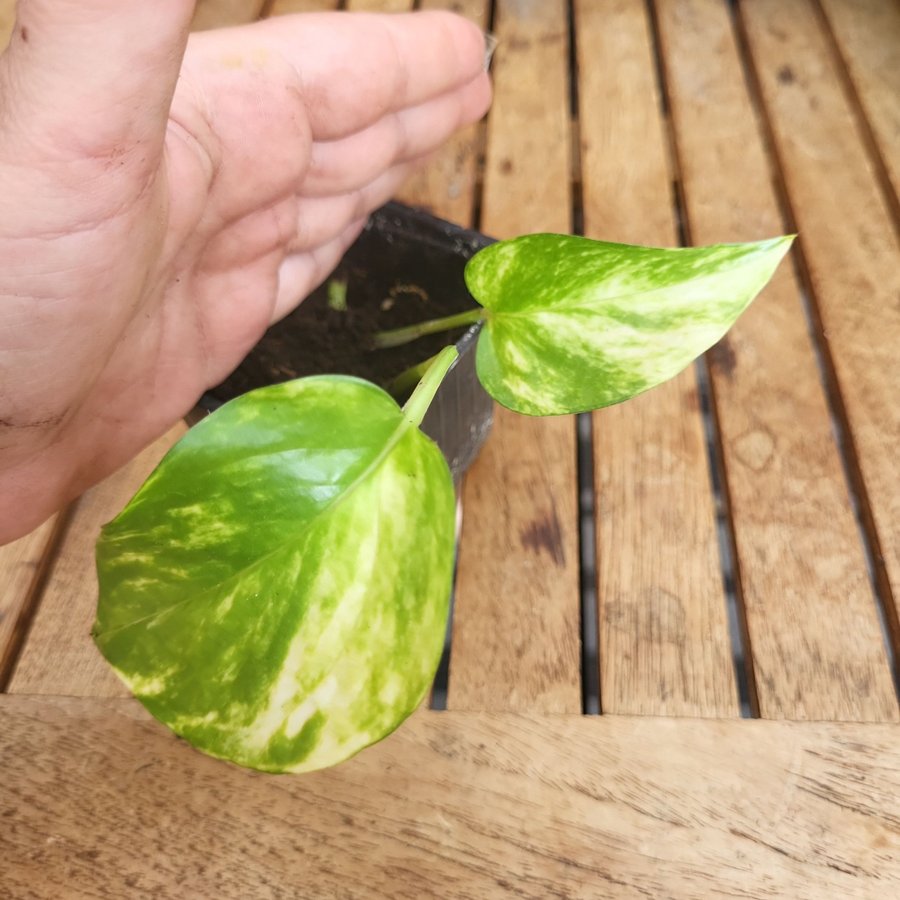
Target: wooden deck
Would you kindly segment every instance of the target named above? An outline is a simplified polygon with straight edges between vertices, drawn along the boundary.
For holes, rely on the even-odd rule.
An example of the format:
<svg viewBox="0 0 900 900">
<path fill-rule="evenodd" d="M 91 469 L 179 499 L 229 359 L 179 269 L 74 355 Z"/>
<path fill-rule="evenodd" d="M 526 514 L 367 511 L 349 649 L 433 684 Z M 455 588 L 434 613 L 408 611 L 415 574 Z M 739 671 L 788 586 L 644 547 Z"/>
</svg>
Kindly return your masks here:
<svg viewBox="0 0 900 900">
<path fill-rule="evenodd" d="M 790 261 L 732 332 L 700 365 L 635 402 L 588 417 L 533 420 L 498 411 L 494 434 L 467 479 L 446 710 L 423 710 L 389 739 L 335 770 L 302 777 L 265 777 L 216 763 L 176 740 L 128 698 L 89 640 L 96 590 L 92 550 L 100 525 L 116 513 L 184 427 L 180 427 L 55 519 L 0 554 L 0 896 L 15 898 L 625 897 L 888 898 L 900 896 L 900 621 L 900 4 L 888 0 L 672 0 L 421 0 L 420 7 L 454 7 L 496 32 L 495 104 L 487 122 L 460 137 L 405 190 L 405 199 L 499 237 L 546 230 L 662 245 L 753 239 L 796 230 L 800 236 Z M 201 27 L 310 8 L 334 8 L 335 1 L 201 2 L 196 21 Z M 411 9 L 411 0 L 347 3 L 350 8 Z M 12 28 L 12 3 L 0 0 L 0 44 Z"/>
</svg>

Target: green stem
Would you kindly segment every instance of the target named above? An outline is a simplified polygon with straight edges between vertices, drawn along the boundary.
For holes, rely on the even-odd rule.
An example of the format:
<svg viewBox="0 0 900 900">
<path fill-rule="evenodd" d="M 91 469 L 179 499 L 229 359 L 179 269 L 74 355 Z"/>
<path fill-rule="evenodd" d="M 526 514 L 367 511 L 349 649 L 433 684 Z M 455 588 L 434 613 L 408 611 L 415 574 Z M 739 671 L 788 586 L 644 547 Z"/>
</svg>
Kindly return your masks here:
<svg viewBox="0 0 900 900">
<path fill-rule="evenodd" d="M 389 382 L 387 386 L 388 392 L 398 400 L 409 395 L 412 390 L 422 379 L 430 366 L 436 361 L 438 354 L 406 369 Z"/>
<path fill-rule="evenodd" d="M 422 364 L 421 368 L 428 367 L 412 395 L 403 407 L 404 416 L 409 423 L 416 427 L 420 425 L 438 389 L 447 373 L 458 357 L 458 352 L 455 346 L 449 346 L 440 351 L 436 356 Z"/>
<path fill-rule="evenodd" d="M 374 336 L 374 349 L 383 349 L 400 346 L 425 335 L 438 333 L 462 326 L 475 324 L 484 318 L 485 310 L 479 307 L 464 312 L 441 318 L 422 322 L 411 326 L 380 332 Z"/>
</svg>

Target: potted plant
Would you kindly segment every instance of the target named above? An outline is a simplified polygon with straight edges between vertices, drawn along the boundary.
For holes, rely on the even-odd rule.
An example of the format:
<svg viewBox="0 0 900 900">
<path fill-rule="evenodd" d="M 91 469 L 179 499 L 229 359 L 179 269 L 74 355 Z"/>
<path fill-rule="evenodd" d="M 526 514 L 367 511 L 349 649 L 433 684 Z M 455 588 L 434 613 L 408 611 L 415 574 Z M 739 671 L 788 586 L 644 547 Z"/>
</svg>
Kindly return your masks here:
<svg viewBox="0 0 900 900">
<path fill-rule="evenodd" d="M 451 343 L 431 358 L 417 387 L 402 406 L 380 386 L 347 374 L 302 377 L 241 394 L 194 427 L 167 455 L 121 514 L 104 529 L 97 547 L 100 593 L 94 639 L 117 673 L 152 714 L 204 752 L 264 771 L 307 771 L 340 762 L 389 733 L 420 704 L 431 682 L 442 648 L 453 571 L 455 504 L 453 478 L 440 449 L 418 428 L 460 352 Z M 501 404 L 528 415 L 554 415 L 586 411 L 625 400 L 672 377 L 721 337 L 770 278 L 793 238 L 744 244 L 669 250 L 606 243 L 565 235 L 531 235 L 483 246 L 465 265 L 465 280 L 479 307 L 377 334 L 370 343 L 382 347 L 403 346 L 449 326 L 481 325 L 473 355 L 480 383 Z M 331 301 L 342 304 L 338 279 Z"/>
</svg>

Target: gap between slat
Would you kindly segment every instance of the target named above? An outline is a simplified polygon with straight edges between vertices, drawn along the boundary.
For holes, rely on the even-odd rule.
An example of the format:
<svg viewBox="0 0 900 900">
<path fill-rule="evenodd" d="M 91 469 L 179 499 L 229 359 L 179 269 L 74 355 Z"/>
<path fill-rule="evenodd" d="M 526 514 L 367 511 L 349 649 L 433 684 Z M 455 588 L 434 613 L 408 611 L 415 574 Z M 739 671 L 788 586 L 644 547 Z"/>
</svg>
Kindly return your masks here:
<svg viewBox="0 0 900 900">
<path fill-rule="evenodd" d="M 900 701 L 900 620 L 894 600 L 876 526 L 834 360 L 824 333 L 824 327 L 806 256 L 804 236 L 799 233 L 790 256 L 799 283 L 813 349 L 822 382 L 843 471 L 867 564 L 867 571 L 882 633 L 896 694 Z M 781 219 L 787 232 L 797 233 L 797 222 L 785 180 L 783 162 L 767 112 L 760 81 L 740 7 L 740 0 L 730 0 L 729 5 L 736 43 L 750 99 L 761 125 L 764 144 L 770 162 L 774 191 Z"/>
<path fill-rule="evenodd" d="M 737 553 L 735 529 L 731 509 L 720 427 L 716 413 L 716 403 L 707 361 L 705 355 L 694 363 L 705 435 L 709 475 L 716 511 L 716 527 L 724 601 L 726 608 L 730 642 L 741 714 L 745 718 L 759 718 L 759 710 L 747 619 Z M 680 245 L 684 247 L 692 245 L 689 219 L 685 200 L 678 143 L 671 115 L 672 104 L 662 55 L 659 22 L 654 0 L 645 0 L 650 24 L 657 78 L 667 144 L 673 176 L 672 200 Z"/>
<path fill-rule="evenodd" d="M 576 427 L 579 533 L 579 571 L 582 713 L 596 716 L 601 713 L 599 645 L 599 614 L 596 581 L 596 534 L 595 517 L 596 511 L 593 430 L 592 415 L 588 413 L 575 416 Z M 567 11 L 569 42 L 569 111 L 571 123 L 572 168 L 572 206 L 571 217 L 573 234 L 584 235 L 583 183 L 581 167 L 580 147 L 578 64 L 578 41 L 574 0 L 567 0 Z"/>
<path fill-rule="evenodd" d="M 596 586 L 597 569 L 596 552 L 594 447 L 593 440 L 593 416 L 589 413 L 577 415 L 577 459 L 579 526 L 579 568 L 581 607 L 581 643 L 582 713 L 589 715 L 598 715 L 602 713 L 600 681 L 598 596 Z"/>
</svg>

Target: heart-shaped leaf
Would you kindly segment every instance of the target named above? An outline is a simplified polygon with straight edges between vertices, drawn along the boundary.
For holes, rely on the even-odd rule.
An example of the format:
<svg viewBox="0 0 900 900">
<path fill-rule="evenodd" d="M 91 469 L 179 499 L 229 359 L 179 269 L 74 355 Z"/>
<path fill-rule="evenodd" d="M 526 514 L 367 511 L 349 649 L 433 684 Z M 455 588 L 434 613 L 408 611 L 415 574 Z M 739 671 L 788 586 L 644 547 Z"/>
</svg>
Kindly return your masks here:
<svg viewBox="0 0 900 900">
<path fill-rule="evenodd" d="M 265 771 L 306 771 L 339 762 L 390 732 L 419 704 L 428 689 L 442 649 L 452 574 L 454 539 L 454 491 L 448 467 L 437 447 L 418 430 L 415 416 L 374 385 L 349 377 L 323 375 L 261 389 L 233 400 L 191 430 L 166 457 L 122 513 L 104 529 L 98 548 L 100 599 L 94 637 L 103 654 L 151 713 L 204 752 Z"/>
<path fill-rule="evenodd" d="M 482 384 L 498 402 L 516 411 L 534 416 L 581 412 L 619 403 L 671 378 L 722 337 L 769 279 L 793 240 L 792 236 L 745 244 L 726 244 L 700 248 L 662 249 L 601 242 L 575 236 L 536 234 L 501 242 L 483 249 L 467 264 L 466 281 L 471 293 L 487 311 L 477 350 L 477 371 Z"/>
</svg>

